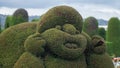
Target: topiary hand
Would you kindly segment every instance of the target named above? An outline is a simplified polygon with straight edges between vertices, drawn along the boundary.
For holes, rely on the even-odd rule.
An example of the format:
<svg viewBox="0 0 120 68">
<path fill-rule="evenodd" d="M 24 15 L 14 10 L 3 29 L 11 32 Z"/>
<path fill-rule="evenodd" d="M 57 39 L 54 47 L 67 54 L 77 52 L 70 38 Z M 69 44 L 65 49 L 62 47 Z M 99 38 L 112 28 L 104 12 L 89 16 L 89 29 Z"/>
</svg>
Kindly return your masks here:
<svg viewBox="0 0 120 68">
<path fill-rule="evenodd" d="M 37 34 L 34 34 L 30 36 L 26 39 L 24 44 L 25 50 L 37 56 L 42 55 L 44 52 L 44 47 L 46 43 L 46 41 L 45 40 L 41 38 L 39 33 L 35 33 Z"/>
<path fill-rule="evenodd" d="M 104 53 L 106 49 L 105 45 L 104 40 L 102 37 L 95 35 L 92 37 L 92 43 L 93 47 L 92 45 L 93 52 L 99 54 Z"/>
</svg>

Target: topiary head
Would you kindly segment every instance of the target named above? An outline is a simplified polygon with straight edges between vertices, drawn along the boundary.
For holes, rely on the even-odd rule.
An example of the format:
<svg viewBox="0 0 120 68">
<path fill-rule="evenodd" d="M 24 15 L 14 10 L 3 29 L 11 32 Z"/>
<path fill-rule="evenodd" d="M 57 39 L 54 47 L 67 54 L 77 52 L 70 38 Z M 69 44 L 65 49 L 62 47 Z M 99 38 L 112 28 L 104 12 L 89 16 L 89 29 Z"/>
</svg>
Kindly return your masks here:
<svg viewBox="0 0 120 68">
<path fill-rule="evenodd" d="M 17 9 L 13 14 L 13 16 L 12 20 L 13 24 L 11 25 L 15 25 L 18 24 L 22 22 L 28 22 L 28 13 L 25 9 L 19 8 L 21 9 Z"/>
<path fill-rule="evenodd" d="M 85 32 L 92 37 L 93 35 L 97 35 L 98 33 L 98 22 L 96 18 L 92 17 L 87 17 L 89 18 L 86 18 L 84 22 L 83 31 Z"/>
<path fill-rule="evenodd" d="M 66 31 L 65 29 L 65 31 L 54 28 L 50 28 L 52 29 L 49 29 L 43 32 L 41 35 L 46 41 L 46 45 L 48 50 L 49 48 L 49 52 L 56 56 L 66 59 L 76 59 L 80 57 L 84 52 L 84 51 L 86 48 L 87 41 L 85 37 L 83 35 L 79 34 L 73 34 L 75 35 L 69 34 L 69 32 L 72 33 L 70 31 Z"/>
<path fill-rule="evenodd" d="M 65 24 L 71 24 L 76 27 L 76 29 L 80 31 L 81 33 L 82 28 L 83 20 L 80 14 L 79 15 L 79 11 L 78 13 L 74 8 L 67 6 L 58 6 L 51 8 L 47 13 L 43 15 L 40 21 L 40 23 L 39 23 L 37 28 L 39 29 L 37 30 L 39 33 L 43 32 L 48 29 L 51 28 L 53 28 L 57 25 L 63 26 Z"/>
<path fill-rule="evenodd" d="M 103 38 L 97 35 L 94 35 L 92 38 L 92 46 L 91 47 L 93 52 L 98 54 L 102 54 L 105 53 L 106 49 L 105 42 Z"/>
</svg>

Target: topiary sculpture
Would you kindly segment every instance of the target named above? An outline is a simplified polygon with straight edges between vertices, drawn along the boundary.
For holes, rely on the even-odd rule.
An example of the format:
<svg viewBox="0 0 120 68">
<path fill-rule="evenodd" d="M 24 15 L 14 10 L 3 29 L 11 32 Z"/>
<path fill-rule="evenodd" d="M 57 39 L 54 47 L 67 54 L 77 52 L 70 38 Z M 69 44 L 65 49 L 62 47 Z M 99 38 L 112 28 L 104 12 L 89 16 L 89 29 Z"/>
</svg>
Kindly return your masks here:
<svg viewBox="0 0 120 68">
<path fill-rule="evenodd" d="M 25 22 L 28 22 L 28 14 L 26 10 L 21 8 L 19 9 L 17 9 L 14 13 L 12 19 L 12 25 L 14 25 Z"/>
<path fill-rule="evenodd" d="M 0 63 L 2 67 L 0 68 L 13 68 L 13 66 L 14 64 L 21 55 L 25 50 L 24 49 L 24 42 L 26 38 L 30 35 L 35 33 L 36 31 L 36 25 L 38 24 L 34 23 L 23 23 L 21 24 L 17 24 L 19 25 L 12 26 L 3 31 L 0 35 Z"/>
<path fill-rule="evenodd" d="M 97 35 L 98 33 L 98 22 L 96 18 L 92 17 L 87 17 L 89 18 L 85 19 L 83 27 L 83 31 L 87 33 L 89 35 L 90 35 L 91 38 L 93 35 Z"/>
<path fill-rule="evenodd" d="M 107 34 L 107 38 L 106 39 L 108 43 L 108 46 L 107 44 L 109 54 L 117 56 L 120 56 L 119 50 L 120 52 L 119 48 L 120 50 L 120 33 L 119 35 L 120 27 L 120 22 L 118 18 L 114 17 L 112 17 L 108 22 L 108 27 Z"/>
<path fill-rule="evenodd" d="M 40 23 L 38 25 L 38 30 L 37 31 L 41 33 L 42 32 L 43 32 L 48 29 L 50 28 L 54 28 L 57 24 L 58 25 L 62 26 L 67 23 L 70 24 L 74 25 L 78 31 L 79 30 L 81 32 L 83 21 L 83 20 L 80 14 L 79 15 L 79 11 L 78 13 L 74 8 L 67 6 L 59 6 L 55 7 L 51 9 L 45 14 L 41 17 Z"/>
<path fill-rule="evenodd" d="M 51 9 L 45 14 L 44 15 L 41 19 L 41 21 L 39 25 L 38 23 L 38 28 L 37 32 L 39 32 L 39 33 L 29 36 L 25 42 L 25 45 L 24 45 L 27 52 L 29 52 L 36 56 L 38 58 L 40 58 L 40 61 L 43 62 L 44 67 L 42 68 L 86 68 L 87 66 L 84 53 L 85 50 L 87 45 L 87 40 L 85 36 L 81 33 L 82 23 L 82 18 L 80 14 L 74 9 L 70 7 L 66 6 L 58 6 Z M 20 59 L 17 63 L 22 62 L 22 59 L 20 62 Z M 39 50 L 38 48 L 39 46 Z M 23 68 L 25 68 L 24 66 Z"/>
<path fill-rule="evenodd" d="M 92 37 L 92 44 L 91 49 L 91 53 L 89 57 L 88 68 L 114 68 L 114 66 L 110 57 L 106 52 L 106 48 L 105 44 L 104 39 L 99 36 L 96 35 Z"/>
</svg>

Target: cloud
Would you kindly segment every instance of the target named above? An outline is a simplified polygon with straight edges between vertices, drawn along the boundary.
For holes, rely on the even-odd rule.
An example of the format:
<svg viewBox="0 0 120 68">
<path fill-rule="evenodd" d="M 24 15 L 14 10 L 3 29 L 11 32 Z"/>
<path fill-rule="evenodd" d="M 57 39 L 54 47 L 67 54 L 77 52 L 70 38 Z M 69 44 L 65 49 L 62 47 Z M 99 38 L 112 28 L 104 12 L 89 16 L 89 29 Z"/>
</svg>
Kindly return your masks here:
<svg viewBox="0 0 120 68">
<path fill-rule="evenodd" d="M 95 4 L 81 3 L 62 3 L 58 5 L 67 5 L 72 7 L 76 9 L 82 16 L 84 18 L 91 16 L 94 16 L 95 18 L 108 20 L 112 17 L 116 17 L 120 18 L 120 9 L 111 7 L 110 6 Z M 25 8 L 28 12 L 30 16 L 33 15 L 42 15 L 43 14 L 51 8 L 51 7 L 56 6 L 59 4 L 54 4 L 56 5 L 52 5 L 48 7 L 40 8 Z M 0 10 L 0 14 L 12 15 L 13 13 L 17 8 L 11 8 L 5 7 L 1 7 Z"/>
</svg>

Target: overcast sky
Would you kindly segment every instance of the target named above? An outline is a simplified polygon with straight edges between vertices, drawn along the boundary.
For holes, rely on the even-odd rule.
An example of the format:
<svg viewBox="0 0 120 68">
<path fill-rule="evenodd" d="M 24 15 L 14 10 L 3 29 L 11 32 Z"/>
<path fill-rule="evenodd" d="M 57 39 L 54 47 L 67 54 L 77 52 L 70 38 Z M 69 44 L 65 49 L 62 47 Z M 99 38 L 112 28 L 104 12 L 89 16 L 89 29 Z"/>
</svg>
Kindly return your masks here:
<svg viewBox="0 0 120 68">
<path fill-rule="evenodd" d="M 67 5 L 72 7 L 76 9 L 82 16 L 84 18 L 91 16 L 93 16 L 97 18 L 102 19 L 100 18 L 107 20 L 111 18 L 112 17 L 116 17 L 120 18 L 120 0 L 0 0 L 0 14 L 12 15 L 14 11 L 18 8 L 25 8 L 28 12 L 30 16 L 33 15 L 39 15 L 39 16 L 41 15 L 47 11 L 52 7 L 59 5 Z"/>
</svg>

